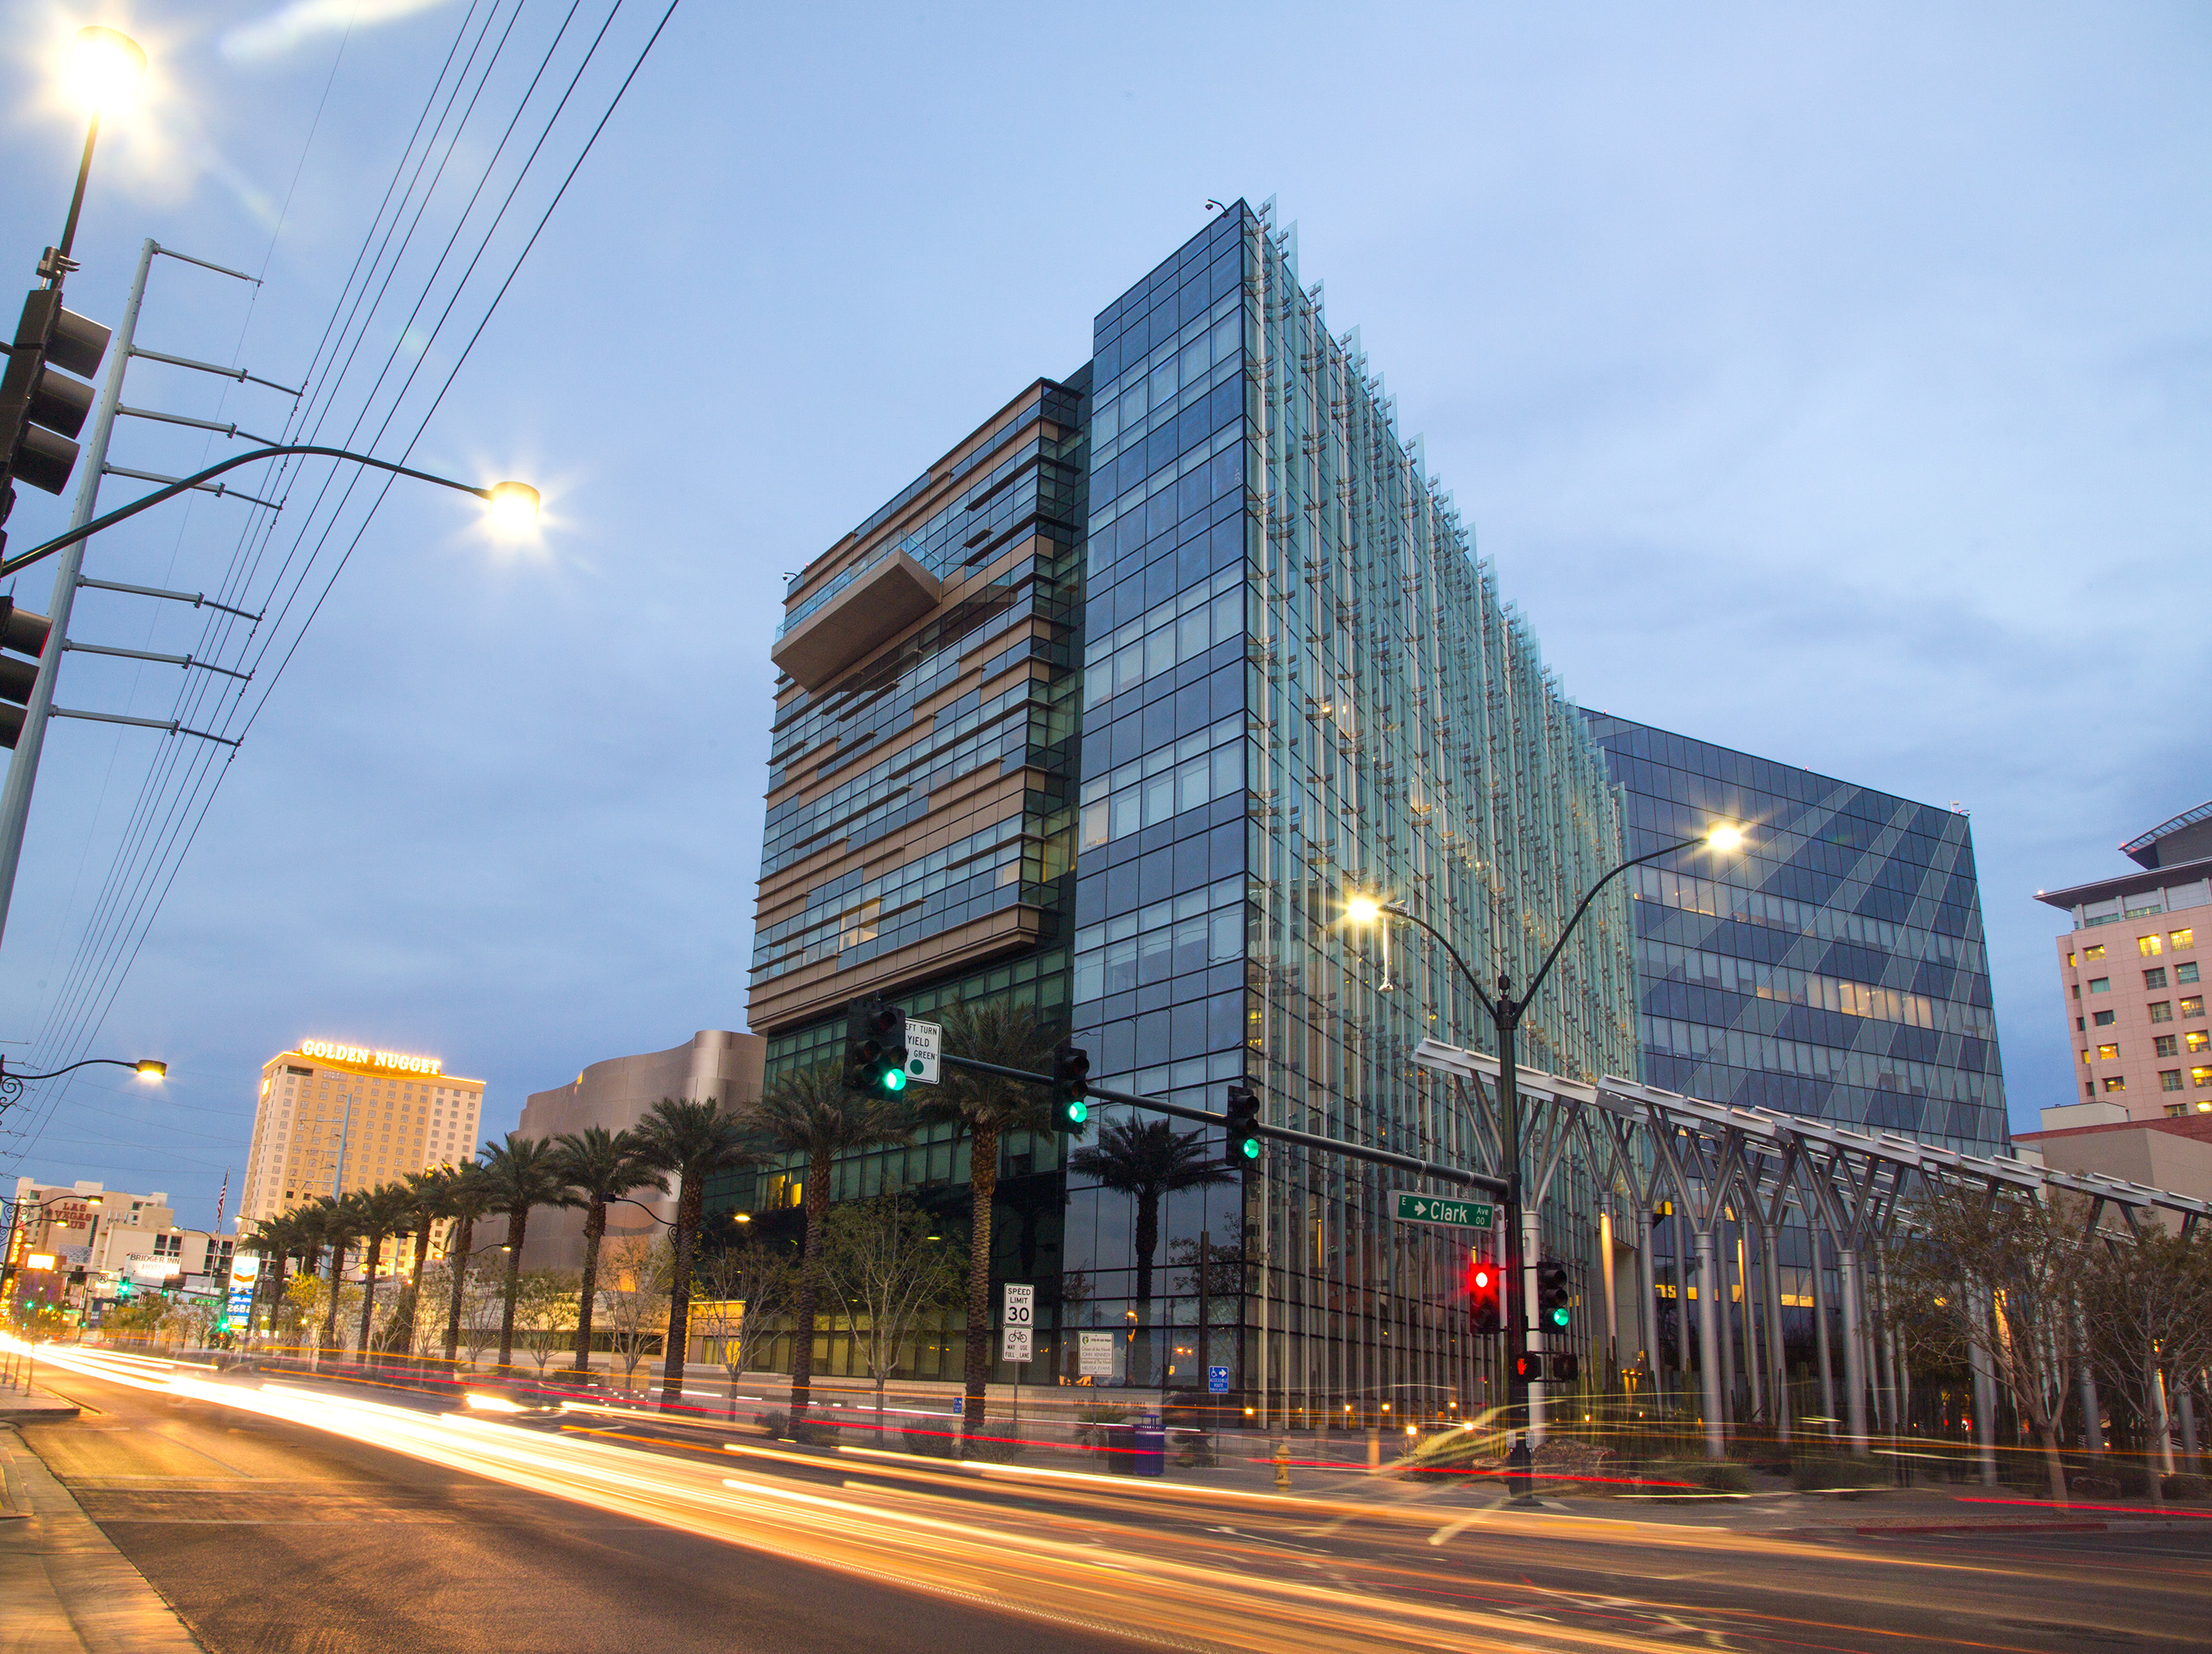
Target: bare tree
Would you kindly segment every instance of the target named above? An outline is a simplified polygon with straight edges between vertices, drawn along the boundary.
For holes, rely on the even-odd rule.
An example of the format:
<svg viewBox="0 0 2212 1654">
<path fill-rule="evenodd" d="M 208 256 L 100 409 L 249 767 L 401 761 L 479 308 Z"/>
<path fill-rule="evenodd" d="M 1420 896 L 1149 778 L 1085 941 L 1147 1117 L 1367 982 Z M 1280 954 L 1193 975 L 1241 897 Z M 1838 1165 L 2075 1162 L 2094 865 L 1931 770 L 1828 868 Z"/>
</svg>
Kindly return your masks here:
<svg viewBox="0 0 2212 1654">
<path fill-rule="evenodd" d="M 2148 1225 L 2131 1241 L 2115 1237 L 2104 1245 L 2091 1244 L 2081 1273 L 2081 1308 L 2088 1335 L 2088 1354 L 2100 1379 L 2125 1397 L 2143 1423 L 2148 1454 L 2146 1466 L 2154 1498 L 2163 1503 L 2162 1474 L 2171 1473 L 2172 1390 L 2190 1384 L 2212 1359 L 2212 1231 L 2199 1230 L 2185 1237 Z"/>
<path fill-rule="evenodd" d="M 927 1215 L 895 1194 L 832 1208 L 820 1266 L 824 1286 L 875 1385 L 878 1440 L 884 1436 L 886 1384 L 923 1317 L 961 1302 L 969 1269 L 966 1247 L 932 1235 Z"/>
<path fill-rule="evenodd" d="M 2043 1450 L 2051 1497 L 2062 1504 L 2068 1497 L 2056 1426 L 2078 1348 L 2073 1299 L 2081 1266 L 2082 1214 L 2072 1207 L 1948 1185 L 1932 1185 L 1905 1215 L 1893 1271 L 1899 1321 L 1911 1341 L 1937 1359 L 1961 1364 L 1986 1361 Z"/>
<path fill-rule="evenodd" d="M 629 1388 L 636 1370 L 652 1351 L 655 1331 L 667 1316 L 669 1281 L 673 1265 L 672 1250 L 665 1236 L 631 1236 L 606 1243 L 602 1252 L 598 1292 L 599 1323 L 610 1335 L 613 1363 L 621 1367 L 625 1391 Z"/>
<path fill-rule="evenodd" d="M 519 1277 L 516 1305 L 516 1323 L 532 1335 L 529 1349 L 541 1379 L 550 1359 L 557 1353 L 556 1340 L 561 1334 L 574 1331 L 579 1320 L 579 1275 L 576 1271 L 535 1270 L 525 1272 Z"/>
<path fill-rule="evenodd" d="M 692 1304 L 692 1327 L 708 1339 L 729 1378 L 729 1417 L 736 1418 L 737 1388 L 742 1373 L 752 1368 L 781 1319 L 789 1314 L 795 1301 L 801 1265 L 792 1253 L 756 1244 L 740 1247 L 719 1248 L 704 1254 L 694 1270 L 699 1295 Z"/>
</svg>

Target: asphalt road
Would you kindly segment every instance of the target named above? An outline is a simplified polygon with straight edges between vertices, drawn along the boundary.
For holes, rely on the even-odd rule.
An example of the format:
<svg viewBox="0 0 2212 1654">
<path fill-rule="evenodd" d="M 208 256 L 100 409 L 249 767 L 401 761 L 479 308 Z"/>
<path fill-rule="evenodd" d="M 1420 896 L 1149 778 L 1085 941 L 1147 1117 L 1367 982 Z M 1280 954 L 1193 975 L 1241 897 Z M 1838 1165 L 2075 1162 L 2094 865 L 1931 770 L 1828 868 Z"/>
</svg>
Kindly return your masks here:
<svg viewBox="0 0 2212 1654">
<path fill-rule="evenodd" d="M 25 1440 L 214 1654 L 467 1654 L 565 1649 L 664 1654 L 697 1649 L 741 1651 L 942 1650 L 964 1654 L 1038 1654 L 1036 1622 L 1002 1611 L 876 1584 L 445 1469 L 355 1441 L 202 1402 L 170 1399 L 79 1375 L 54 1373 L 49 1387 L 84 1408 L 78 1421 L 25 1428 Z M 1121 1638 L 1089 1637 L 1060 1627 L 1051 1646 L 1075 1651 L 1127 1650 Z"/>
<path fill-rule="evenodd" d="M 72 1374 L 57 1383 L 100 1413 L 25 1435 L 117 1543 L 215 1650 L 599 1648 L 1072 1650 L 1160 1645 L 1201 1648 L 1739 1649 L 1765 1651 L 2203 1649 L 2212 1619 L 2212 1521 L 2176 1530 L 1889 1536 L 1752 1535 L 1573 1513 L 1502 1511 L 1492 1490 L 1410 1486 L 1395 1504 L 1268 1498 L 789 1450 L 719 1432 L 573 1419 L 514 1424 L 386 1415 L 386 1440 L 415 1442 L 411 1453 L 378 1447 L 374 1420 L 362 1438 Z M 446 1445 L 485 1475 L 422 1459 Z"/>
</svg>

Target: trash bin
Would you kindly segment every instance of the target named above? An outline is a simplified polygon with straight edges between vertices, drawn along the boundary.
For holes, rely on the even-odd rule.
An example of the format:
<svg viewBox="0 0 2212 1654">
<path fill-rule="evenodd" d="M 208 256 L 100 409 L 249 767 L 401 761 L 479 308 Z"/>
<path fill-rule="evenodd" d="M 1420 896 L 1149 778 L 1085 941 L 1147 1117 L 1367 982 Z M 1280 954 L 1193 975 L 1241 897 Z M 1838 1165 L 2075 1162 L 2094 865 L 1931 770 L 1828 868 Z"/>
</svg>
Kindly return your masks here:
<svg viewBox="0 0 2212 1654">
<path fill-rule="evenodd" d="M 1131 1429 L 1130 1475 L 1157 1477 L 1164 1475 L 1165 1433 L 1158 1414 L 1139 1414 Z"/>
<path fill-rule="evenodd" d="M 1132 1426 L 1124 1423 L 1102 1423 L 1091 1426 L 1094 1447 L 1098 1462 L 1093 1468 L 1097 1473 L 1124 1475 L 1133 1474 Z"/>
</svg>

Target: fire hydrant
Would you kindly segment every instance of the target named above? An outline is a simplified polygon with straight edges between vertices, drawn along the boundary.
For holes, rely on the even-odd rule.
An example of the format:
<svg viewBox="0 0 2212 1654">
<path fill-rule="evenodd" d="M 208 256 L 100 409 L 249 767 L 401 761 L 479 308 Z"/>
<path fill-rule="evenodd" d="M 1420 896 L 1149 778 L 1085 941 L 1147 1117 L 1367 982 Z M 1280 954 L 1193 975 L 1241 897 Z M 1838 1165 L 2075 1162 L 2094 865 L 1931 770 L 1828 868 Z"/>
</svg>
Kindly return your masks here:
<svg viewBox="0 0 2212 1654">
<path fill-rule="evenodd" d="M 1287 1493 L 1291 1490 L 1286 1440 L 1279 1438 L 1275 1444 L 1273 1462 L 1275 1469 L 1275 1485 L 1277 1491 Z"/>
</svg>

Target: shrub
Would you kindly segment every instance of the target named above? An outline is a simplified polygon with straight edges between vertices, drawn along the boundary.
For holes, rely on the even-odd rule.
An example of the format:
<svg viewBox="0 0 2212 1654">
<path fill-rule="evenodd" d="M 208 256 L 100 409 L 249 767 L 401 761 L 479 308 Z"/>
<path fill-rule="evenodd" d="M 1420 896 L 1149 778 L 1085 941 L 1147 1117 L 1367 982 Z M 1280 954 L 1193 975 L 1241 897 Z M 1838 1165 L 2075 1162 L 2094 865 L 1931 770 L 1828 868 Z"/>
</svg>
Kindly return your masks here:
<svg viewBox="0 0 2212 1654">
<path fill-rule="evenodd" d="M 1741 1494 L 1753 1491 L 1753 1479 L 1749 1467 L 1736 1461 L 1686 1460 L 1657 1462 L 1630 1469 L 1617 1489 L 1623 1493 L 1691 1499 L 1717 1494 Z"/>
<path fill-rule="evenodd" d="M 1796 1462 L 1791 1471 L 1792 1484 L 1799 1492 L 1839 1492 L 1850 1499 L 1892 1486 L 1892 1474 L 1886 1465 L 1848 1456 L 1823 1456 L 1806 1457 Z"/>
<path fill-rule="evenodd" d="M 972 1461 L 992 1463 L 1010 1463 L 1018 1458 L 1024 1449 L 1024 1443 L 1009 1439 L 980 1437 L 969 1438 L 956 1438 L 953 1444 L 961 1457 Z"/>
<path fill-rule="evenodd" d="M 2069 1493 L 2075 1498 L 2093 1499 L 2118 1499 L 2122 1493 L 2121 1484 L 2116 1478 L 2084 1474 L 2068 1477 Z"/>
<path fill-rule="evenodd" d="M 959 1439 L 957 1434 L 942 1430 L 935 1431 L 905 1428 L 901 1432 L 905 1451 L 914 1455 L 949 1458 L 956 1456 L 958 1451 Z"/>
<path fill-rule="evenodd" d="M 2205 1476 L 2185 1473 L 2165 1475 L 2162 1485 L 2165 1496 L 2167 1499 L 2197 1502 L 2204 1501 L 2208 1496 L 2208 1484 Z"/>
</svg>

